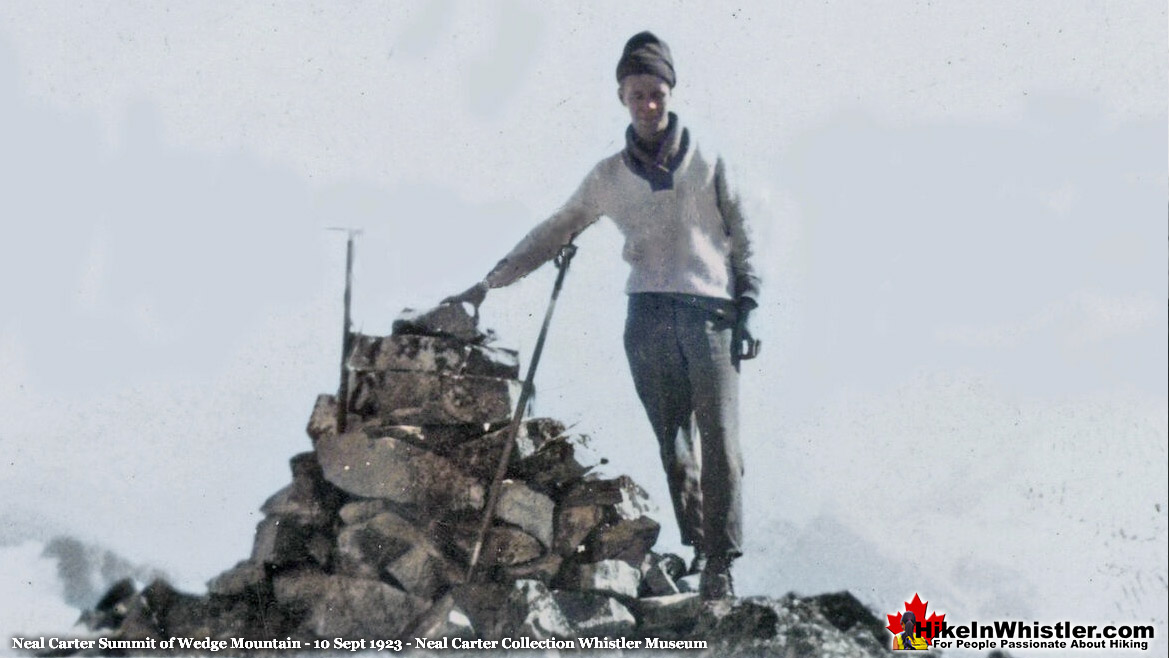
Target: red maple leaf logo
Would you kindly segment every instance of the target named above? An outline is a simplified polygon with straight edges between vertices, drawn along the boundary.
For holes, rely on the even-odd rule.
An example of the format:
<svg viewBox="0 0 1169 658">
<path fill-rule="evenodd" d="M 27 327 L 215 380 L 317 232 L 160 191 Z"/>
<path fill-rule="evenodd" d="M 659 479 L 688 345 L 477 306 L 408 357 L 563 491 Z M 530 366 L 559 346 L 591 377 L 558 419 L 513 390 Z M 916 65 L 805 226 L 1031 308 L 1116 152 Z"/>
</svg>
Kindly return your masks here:
<svg viewBox="0 0 1169 658">
<path fill-rule="evenodd" d="M 904 611 L 912 612 L 918 622 L 922 627 L 921 637 L 925 639 L 928 644 L 932 644 L 935 628 L 939 627 L 946 617 L 933 612 L 927 619 L 928 602 L 923 602 L 916 592 L 911 602 L 905 602 Z M 895 635 L 902 633 L 906 629 L 902 629 L 901 620 L 902 612 L 886 615 L 888 624 L 885 628 Z"/>
</svg>

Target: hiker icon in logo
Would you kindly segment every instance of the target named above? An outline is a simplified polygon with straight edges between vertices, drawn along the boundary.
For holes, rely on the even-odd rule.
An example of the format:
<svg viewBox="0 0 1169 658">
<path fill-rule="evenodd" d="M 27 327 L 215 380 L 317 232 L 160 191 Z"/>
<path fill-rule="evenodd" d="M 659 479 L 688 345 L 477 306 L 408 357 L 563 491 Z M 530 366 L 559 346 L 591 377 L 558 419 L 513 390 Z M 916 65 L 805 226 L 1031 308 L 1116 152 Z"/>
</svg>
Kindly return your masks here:
<svg viewBox="0 0 1169 658">
<path fill-rule="evenodd" d="M 900 620 L 902 631 L 894 636 L 893 645 L 893 650 L 928 650 L 928 646 L 926 641 L 921 635 L 918 629 L 916 617 L 912 611 L 905 611 L 902 615 Z"/>
<path fill-rule="evenodd" d="M 885 615 L 888 623 L 885 627 L 893 636 L 893 650 L 929 650 L 935 637 L 945 627 L 945 615 L 934 612 L 928 612 L 928 602 L 922 601 L 919 594 L 915 593 L 912 600 L 905 602 L 902 611 Z"/>
</svg>

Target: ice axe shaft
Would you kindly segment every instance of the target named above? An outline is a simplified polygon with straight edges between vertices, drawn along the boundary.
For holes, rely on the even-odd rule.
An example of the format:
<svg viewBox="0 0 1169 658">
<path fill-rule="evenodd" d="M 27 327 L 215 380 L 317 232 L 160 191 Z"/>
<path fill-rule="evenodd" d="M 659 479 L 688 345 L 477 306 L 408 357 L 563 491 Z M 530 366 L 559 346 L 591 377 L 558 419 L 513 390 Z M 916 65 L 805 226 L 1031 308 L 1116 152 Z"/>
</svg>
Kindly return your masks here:
<svg viewBox="0 0 1169 658">
<path fill-rule="evenodd" d="M 331 227 L 326 230 L 343 231 L 347 234 L 346 269 L 345 287 L 343 301 L 343 329 L 340 372 L 340 381 L 337 399 L 337 415 L 336 419 L 339 433 L 346 431 L 349 390 L 348 363 L 349 354 L 352 348 L 353 335 L 351 327 L 351 298 L 354 251 L 354 238 L 362 233 L 361 228 Z"/>
<path fill-rule="evenodd" d="M 515 408 L 488 493 L 483 515 L 472 551 L 466 577 L 468 583 L 473 580 L 487 534 L 494 519 L 494 515 L 501 493 L 502 484 L 508 468 L 514 444 L 524 417 L 525 410 L 533 391 L 534 378 L 547 335 L 556 302 L 571 260 L 577 249 L 571 239 L 560 250 L 554 260 L 558 272 L 543 322 L 533 352 L 518 402 Z"/>
</svg>

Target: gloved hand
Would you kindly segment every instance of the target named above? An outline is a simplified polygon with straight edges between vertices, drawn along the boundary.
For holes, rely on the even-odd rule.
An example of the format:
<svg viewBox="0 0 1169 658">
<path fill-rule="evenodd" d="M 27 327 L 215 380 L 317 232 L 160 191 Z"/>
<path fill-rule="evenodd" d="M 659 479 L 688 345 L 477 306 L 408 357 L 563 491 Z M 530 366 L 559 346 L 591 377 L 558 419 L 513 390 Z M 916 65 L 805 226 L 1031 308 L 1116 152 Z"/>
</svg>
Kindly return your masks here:
<svg viewBox="0 0 1169 658">
<path fill-rule="evenodd" d="M 442 300 L 442 304 L 453 304 L 470 303 L 474 308 L 477 315 L 479 307 L 484 300 L 488 290 L 487 284 L 481 281 L 464 291 L 456 295 L 450 296 Z"/>
<path fill-rule="evenodd" d="M 761 341 L 754 339 L 749 327 L 751 311 L 756 307 L 756 303 L 747 297 L 739 301 L 736 325 L 732 334 L 733 359 L 736 365 L 739 361 L 753 359 L 758 355 L 761 345 Z"/>
</svg>

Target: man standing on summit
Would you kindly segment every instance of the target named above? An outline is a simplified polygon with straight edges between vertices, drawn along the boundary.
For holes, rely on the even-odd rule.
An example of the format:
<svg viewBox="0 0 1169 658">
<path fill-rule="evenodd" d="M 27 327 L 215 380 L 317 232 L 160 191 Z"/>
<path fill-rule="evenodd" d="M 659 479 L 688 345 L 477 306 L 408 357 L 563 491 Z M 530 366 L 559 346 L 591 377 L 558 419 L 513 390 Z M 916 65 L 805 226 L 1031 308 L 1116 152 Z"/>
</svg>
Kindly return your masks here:
<svg viewBox="0 0 1169 658">
<path fill-rule="evenodd" d="M 562 246 L 604 214 L 614 221 L 626 239 L 622 257 L 632 266 L 626 287 L 629 300 L 624 342 L 635 387 L 655 432 L 683 544 L 695 547 L 690 573 L 700 573 L 700 592 L 706 600 L 732 596 L 731 562 L 742 553 L 741 481 L 743 468 L 738 436 L 738 361 L 753 355 L 754 342 L 747 329 L 748 315 L 757 305 L 759 280 L 752 265 L 747 228 L 736 197 L 730 192 L 722 159 L 709 161 L 669 107 L 676 76 L 669 47 L 649 31 L 630 37 L 617 64 L 618 96 L 631 115 L 624 149 L 598 163 L 563 207 L 532 230 L 480 283 L 446 301 L 481 304 L 490 288 L 505 287 L 554 257 Z"/>
</svg>

